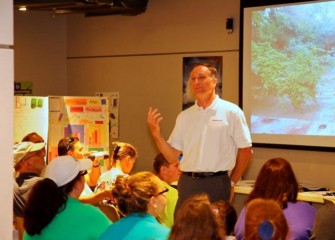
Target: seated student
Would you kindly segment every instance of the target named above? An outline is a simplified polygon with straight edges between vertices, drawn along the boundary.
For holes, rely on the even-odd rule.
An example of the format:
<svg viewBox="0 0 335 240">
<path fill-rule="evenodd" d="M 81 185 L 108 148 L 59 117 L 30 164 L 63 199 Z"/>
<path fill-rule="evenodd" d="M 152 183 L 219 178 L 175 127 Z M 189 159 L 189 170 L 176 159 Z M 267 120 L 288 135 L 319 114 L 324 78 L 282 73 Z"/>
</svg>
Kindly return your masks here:
<svg viewBox="0 0 335 240">
<path fill-rule="evenodd" d="M 170 184 L 177 182 L 181 174 L 179 167 L 179 162 L 172 164 L 167 161 L 163 155 L 163 154 L 159 153 L 154 160 L 153 167 L 157 176 L 161 179 L 164 186 L 170 190 L 166 193 L 167 199 L 167 204 L 164 212 L 159 215 L 159 219 L 162 224 L 170 228 L 171 228 L 174 222 L 174 216 L 175 208 L 178 198 L 178 191 Z"/>
<path fill-rule="evenodd" d="M 228 240 L 236 240 L 235 236 L 234 235 L 234 229 L 237 219 L 237 213 L 235 209 L 230 203 L 230 202 L 225 201 L 221 200 L 211 204 L 212 208 L 213 208 L 214 212 L 218 218 L 221 228 L 225 230 L 226 235 L 225 239 Z"/>
<path fill-rule="evenodd" d="M 111 189 L 106 189 L 96 194 L 94 194 L 90 187 L 95 185 L 100 175 L 100 170 L 99 163 L 95 159 L 89 172 L 85 178 L 85 182 L 84 189 L 80 197 L 80 201 L 84 203 L 97 204 L 101 202 L 105 198 L 111 197 Z M 64 138 L 59 141 L 58 146 L 58 155 L 63 156 L 67 155 L 72 156 L 76 159 L 80 160 L 84 159 L 83 147 L 79 139 L 75 137 L 68 138 Z"/>
<path fill-rule="evenodd" d="M 113 145 L 115 145 L 112 155 L 112 168 L 108 171 L 104 173 L 99 177 L 97 185 L 95 192 L 105 189 L 113 185 L 118 175 L 128 176 L 132 170 L 138 156 L 137 151 L 135 147 L 128 143 L 120 142 L 114 142 Z"/>
<path fill-rule="evenodd" d="M 116 178 L 115 186 L 112 191 L 113 196 L 118 204 L 118 208 L 122 211 L 125 216 L 116 222 L 107 229 L 100 238 L 100 240 L 107 240 L 111 239 L 124 240 L 149 240 L 147 239 L 163 240 L 167 239 L 170 229 L 160 224 L 155 218 L 164 210 L 167 201 L 165 194 L 167 190 L 163 185 L 160 179 L 152 173 L 148 172 L 140 172 L 127 177 L 121 175 Z"/>
<path fill-rule="evenodd" d="M 298 184 L 292 168 L 289 162 L 282 158 L 274 158 L 265 162 L 258 175 L 253 189 L 246 200 L 246 206 L 254 198 L 272 199 L 278 202 L 283 210 L 283 212 L 287 221 L 290 231 L 289 235 L 287 239 L 291 239 L 308 240 L 311 235 L 316 211 L 316 209 L 308 203 L 299 201 L 297 201 L 298 189 Z M 246 207 L 243 207 L 236 223 L 234 232 L 237 239 L 244 239 L 245 233 L 245 215 Z"/>
<path fill-rule="evenodd" d="M 66 239 L 91 240 L 98 239 L 102 232 L 106 230 L 108 226 L 112 223 L 98 208 L 88 204 L 81 203 L 78 199 L 84 187 L 85 181 L 84 176 L 92 165 L 91 160 L 85 159 L 77 160 L 70 156 L 63 156 L 53 159 L 46 169 L 45 178 L 36 183 L 32 190 L 28 200 L 24 214 L 24 225 L 26 230 L 23 240 L 43 239 L 52 240 Z"/>
<path fill-rule="evenodd" d="M 311 236 L 311 240 L 334 240 L 335 238 L 335 230 L 334 226 L 335 218 L 335 207 L 334 203 L 326 200 L 326 201 L 325 205 L 320 207 L 317 211 L 314 224 L 312 238 Z"/>
<path fill-rule="evenodd" d="M 85 158 L 85 154 L 83 152 L 83 146 L 78 137 L 70 137 L 68 138 L 64 138 L 59 141 L 58 146 L 58 156 L 70 155 L 79 160 Z M 98 159 L 94 159 L 93 162 L 92 169 L 90 169 L 88 174 L 85 177 L 85 181 L 88 185 L 89 186 L 94 188 L 96 186 L 99 176 L 100 178 L 101 172 Z"/>
<path fill-rule="evenodd" d="M 45 147 L 45 143 L 22 142 L 13 146 L 13 157 L 14 163 L 13 163 L 16 175 L 14 186 L 14 210 L 15 216 L 22 217 L 25 204 L 31 189 L 36 182 L 42 179 L 41 175 L 45 167 L 45 164 L 43 156 L 43 150 Z"/>
<path fill-rule="evenodd" d="M 250 201 L 246 208 L 245 229 L 245 240 L 283 240 L 287 239 L 289 229 L 284 215 L 282 210 L 277 201 L 270 199 L 265 199 L 257 198 Z"/>
<path fill-rule="evenodd" d="M 37 133 L 36 132 L 32 132 L 30 133 L 29 133 L 22 138 L 22 142 L 26 142 L 39 143 L 43 143 L 45 142 L 43 138 Z M 44 158 L 46 155 L 46 149 L 45 148 L 41 149 L 40 155 L 41 154 Z"/>
<path fill-rule="evenodd" d="M 18 232 L 19 238 L 21 240 L 23 236 L 24 229 L 23 224 L 23 212 L 25 208 L 28 197 L 31 189 L 38 181 L 42 179 L 41 175 L 45 168 L 45 162 L 44 158 L 45 154 L 45 143 L 22 142 L 14 145 L 13 148 L 13 158 L 14 162 L 13 164 L 15 171 L 16 178 L 13 184 L 13 201 L 14 219 L 16 228 Z"/>
<path fill-rule="evenodd" d="M 170 233 L 169 240 L 203 240 L 207 239 L 216 240 L 224 240 L 225 236 L 224 229 L 220 227 L 218 220 L 212 208 L 207 194 L 197 194 L 187 199 L 178 210 L 175 221 Z"/>
</svg>

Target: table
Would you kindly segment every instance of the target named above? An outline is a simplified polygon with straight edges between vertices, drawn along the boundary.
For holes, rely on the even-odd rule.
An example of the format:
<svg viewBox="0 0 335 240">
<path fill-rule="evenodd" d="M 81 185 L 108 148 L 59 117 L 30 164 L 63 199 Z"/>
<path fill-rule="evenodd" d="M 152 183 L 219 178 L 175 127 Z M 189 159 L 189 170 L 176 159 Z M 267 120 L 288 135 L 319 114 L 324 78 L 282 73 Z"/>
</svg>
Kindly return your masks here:
<svg viewBox="0 0 335 240">
<path fill-rule="evenodd" d="M 325 199 L 331 201 L 335 204 L 335 196 L 324 196 L 324 194 L 334 191 L 310 191 L 308 192 L 299 192 L 298 195 L 297 200 L 302 201 L 304 201 L 314 203 L 324 203 Z M 234 188 L 234 192 L 240 194 L 247 194 L 251 193 L 253 180 L 245 180 L 237 183 Z"/>
</svg>

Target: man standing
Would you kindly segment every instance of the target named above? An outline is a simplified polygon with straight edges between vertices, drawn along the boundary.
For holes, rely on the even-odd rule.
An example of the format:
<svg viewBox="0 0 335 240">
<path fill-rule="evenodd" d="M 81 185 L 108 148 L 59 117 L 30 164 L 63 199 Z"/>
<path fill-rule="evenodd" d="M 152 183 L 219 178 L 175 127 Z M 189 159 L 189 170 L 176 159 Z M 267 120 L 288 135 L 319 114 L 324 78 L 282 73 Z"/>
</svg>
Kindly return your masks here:
<svg viewBox="0 0 335 240">
<path fill-rule="evenodd" d="M 171 185 L 176 183 L 179 179 L 181 173 L 179 167 L 179 162 L 177 161 L 171 164 L 165 158 L 160 152 L 155 158 L 153 163 L 153 167 L 157 176 L 161 179 L 163 184 L 168 190 L 168 191 L 165 195 L 167 199 L 167 203 L 165 209 L 163 213 L 159 215 L 160 222 L 167 227 L 171 228 L 174 222 L 174 216 L 175 208 L 178 198 L 178 191 L 175 189 L 176 185 Z"/>
<path fill-rule="evenodd" d="M 168 141 L 162 136 L 160 129 L 160 123 L 163 118 L 157 109 L 149 108 L 148 117 L 147 121 L 153 136 L 159 149 L 170 163 L 174 163 L 180 154 L 184 154 L 180 162 L 180 167 L 182 174 L 178 183 L 178 187 L 179 197 L 177 207 L 190 196 L 203 192 L 207 193 L 212 202 L 220 200 L 232 200 L 234 184 L 239 180 L 246 168 L 252 156 L 251 141 L 250 133 L 242 110 L 234 104 L 221 99 L 215 95 L 215 89 L 217 82 L 217 70 L 212 66 L 208 64 L 198 64 L 192 68 L 188 84 L 196 98 L 195 104 L 178 115 L 174 129 Z M 231 170 L 230 178 L 226 173 Z"/>
</svg>

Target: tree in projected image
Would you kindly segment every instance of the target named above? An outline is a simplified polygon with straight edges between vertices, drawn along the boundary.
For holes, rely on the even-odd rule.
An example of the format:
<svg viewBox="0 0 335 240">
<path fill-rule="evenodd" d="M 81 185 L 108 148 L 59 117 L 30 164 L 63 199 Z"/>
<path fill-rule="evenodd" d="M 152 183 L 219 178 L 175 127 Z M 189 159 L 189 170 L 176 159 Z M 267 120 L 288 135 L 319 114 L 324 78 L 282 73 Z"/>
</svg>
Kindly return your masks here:
<svg viewBox="0 0 335 240">
<path fill-rule="evenodd" d="M 331 20 L 335 25 L 335 16 L 331 16 L 323 9 L 316 10 L 308 9 L 308 5 L 305 12 L 298 7 L 287 7 L 267 9 L 253 13 L 252 20 L 252 66 L 254 86 L 253 91 L 254 98 L 260 100 L 268 96 L 277 96 L 280 100 L 280 106 L 284 108 L 291 104 L 291 109 L 297 112 L 303 112 L 306 106 L 314 107 L 318 106 L 318 86 L 324 74 L 332 67 L 334 60 L 334 43 L 335 31 L 328 28 Z M 325 18 L 329 20 L 324 22 Z"/>
</svg>

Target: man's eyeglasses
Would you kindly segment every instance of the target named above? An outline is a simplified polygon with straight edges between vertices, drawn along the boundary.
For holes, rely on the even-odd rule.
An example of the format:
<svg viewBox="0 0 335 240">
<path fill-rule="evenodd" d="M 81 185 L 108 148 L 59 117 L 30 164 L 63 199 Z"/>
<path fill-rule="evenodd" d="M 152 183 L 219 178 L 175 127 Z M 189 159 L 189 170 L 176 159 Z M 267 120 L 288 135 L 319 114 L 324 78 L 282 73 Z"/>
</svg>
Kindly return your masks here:
<svg viewBox="0 0 335 240">
<path fill-rule="evenodd" d="M 83 170 L 79 172 L 79 176 L 83 176 L 87 174 L 87 170 Z"/>
<path fill-rule="evenodd" d="M 163 194 L 169 191 L 169 189 L 168 188 L 164 188 L 164 190 L 163 190 L 154 196 L 164 195 Z"/>
</svg>

